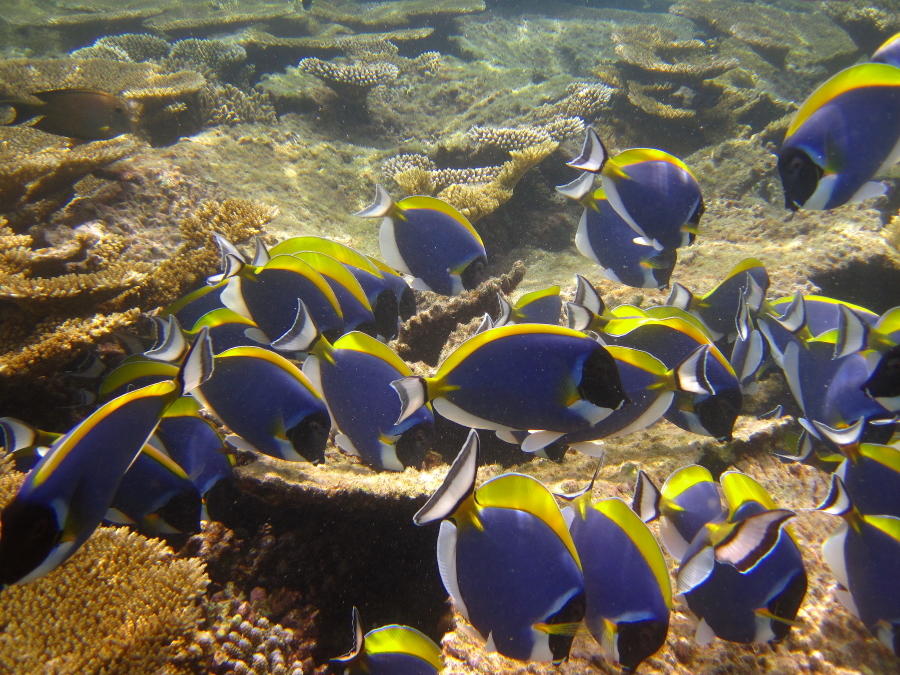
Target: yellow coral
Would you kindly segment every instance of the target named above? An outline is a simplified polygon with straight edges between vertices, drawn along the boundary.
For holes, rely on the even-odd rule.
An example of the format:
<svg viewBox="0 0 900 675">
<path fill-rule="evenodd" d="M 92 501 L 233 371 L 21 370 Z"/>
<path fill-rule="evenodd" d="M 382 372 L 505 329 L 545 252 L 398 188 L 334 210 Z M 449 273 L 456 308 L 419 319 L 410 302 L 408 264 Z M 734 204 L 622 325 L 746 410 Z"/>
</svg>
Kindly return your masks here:
<svg viewBox="0 0 900 675">
<path fill-rule="evenodd" d="M 0 615 L 5 623 L 0 637 L 0 671 L 11 673 L 154 673 L 189 644 L 201 618 L 198 602 L 209 580 L 199 559 L 176 559 L 173 551 L 161 541 L 146 538 L 125 528 L 101 527 L 69 561 L 46 576 L 30 584 L 7 588 L 0 595 Z"/>
</svg>

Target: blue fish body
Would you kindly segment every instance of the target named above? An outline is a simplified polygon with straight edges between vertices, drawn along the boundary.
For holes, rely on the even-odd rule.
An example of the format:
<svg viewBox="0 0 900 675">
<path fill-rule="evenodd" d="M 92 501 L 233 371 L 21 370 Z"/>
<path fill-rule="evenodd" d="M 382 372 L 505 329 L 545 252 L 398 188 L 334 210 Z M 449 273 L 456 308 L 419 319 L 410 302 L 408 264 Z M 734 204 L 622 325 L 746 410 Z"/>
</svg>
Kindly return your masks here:
<svg viewBox="0 0 900 675">
<path fill-rule="evenodd" d="M 182 409 L 192 407 L 193 399 L 183 399 L 168 409 L 157 428 L 156 435 L 170 457 L 180 465 L 203 497 L 219 482 L 232 476 L 232 464 L 225 450 L 223 440 L 209 422 L 194 411 Z M 183 408 L 173 412 L 172 408 Z"/>
<path fill-rule="evenodd" d="M 863 443 L 842 462 L 835 472 L 843 481 L 848 494 L 856 508 L 864 515 L 887 515 L 900 517 L 900 449 L 893 446 Z"/>
<path fill-rule="evenodd" d="M 438 671 L 433 665 L 415 655 L 398 652 L 386 653 L 372 654 L 367 657 L 368 672 L 372 675 L 435 675 Z"/>
<path fill-rule="evenodd" d="M 230 429 L 257 450 L 275 457 L 296 461 L 303 460 L 322 461 L 330 423 L 326 406 L 302 372 L 288 360 L 266 349 L 251 346 L 234 348 L 215 356 L 215 367 L 212 377 L 193 393 L 195 397 Z"/>
<path fill-rule="evenodd" d="M 334 339 L 344 331 L 344 321 L 338 300 L 324 277 L 304 261 L 289 255 L 279 255 L 271 258 L 263 267 L 242 266 L 239 272 L 227 279 L 227 286 L 222 292 L 222 302 L 231 310 L 253 320 L 269 341 L 273 341 L 285 334 L 292 327 L 297 311 L 297 300 L 302 299 L 320 332 Z"/>
<path fill-rule="evenodd" d="M 429 406 L 423 406 L 399 425 L 395 424 L 400 412 L 400 403 L 389 383 L 412 373 L 408 366 L 387 347 L 368 335 L 355 332 L 342 337 L 325 353 L 308 357 L 303 366 L 303 371 L 326 401 L 335 427 L 341 435 L 337 440 L 339 447 L 357 454 L 365 463 L 378 469 L 401 471 L 406 467 L 420 464 L 428 447 L 434 418 Z"/>
<path fill-rule="evenodd" d="M 116 522 L 133 523 L 142 531 L 151 535 L 196 532 L 200 531 L 201 507 L 201 496 L 197 488 L 183 469 L 172 459 L 149 444 L 136 458 L 122 478 L 110 507 L 113 511 L 107 513 L 107 519 Z"/>
<path fill-rule="evenodd" d="M 786 208 L 829 209 L 882 193 L 884 186 L 868 183 L 876 174 L 889 168 L 900 155 L 900 119 L 890 112 L 900 108 L 900 68 L 884 63 L 863 63 L 843 70 L 822 84 L 799 109 L 787 132 L 779 155 L 778 166 L 784 188 Z"/>
<path fill-rule="evenodd" d="M 162 316 L 174 315 L 182 326 L 192 326 L 202 316 L 207 313 L 223 306 L 220 295 L 226 283 L 221 282 L 214 285 L 204 285 L 182 296 L 163 310 Z"/>
<path fill-rule="evenodd" d="M 426 196 L 411 196 L 394 203 L 382 188 L 376 187 L 376 202 L 356 215 L 367 217 L 382 217 L 379 238 L 381 254 L 385 261 L 395 269 L 415 277 L 414 286 L 444 295 L 454 295 L 475 287 L 480 281 L 487 257 L 482 240 L 469 221 L 451 205 L 439 199 Z"/>
<path fill-rule="evenodd" d="M 331 660 L 344 675 L 436 675 L 443 667 L 440 648 L 429 638 L 418 630 L 408 626 L 393 624 L 374 629 L 363 635 L 358 610 L 354 607 L 353 615 L 354 643 L 350 653 Z"/>
<path fill-rule="evenodd" d="M 57 440 L 29 474 L 14 499 L 3 511 L 0 541 L 0 585 L 26 582 L 43 575 L 61 564 L 85 542 L 104 518 L 126 471 L 154 431 L 165 408 L 177 398 L 180 392 L 179 384 L 171 380 L 146 386 L 122 395 L 106 403 L 72 430 Z M 30 544 L 26 551 L 14 548 L 23 535 Z"/>
<path fill-rule="evenodd" d="M 575 243 L 580 253 L 597 263 L 605 276 L 611 280 L 628 286 L 640 288 L 662 288 L 667 286 L 676 263 L 677 256 L 674 248 L 662 253 L 649 245 L 636 243 L 634 239 L 637 235 L 634 230 L 613 208 L 601 190 L 596 190 L 592 196 L 590 204 L 585 207 L 576 233 Z"/>
<path fill-rule="evenodd" d="M 536 323 L 552 325 L 558 325 L 562 306 L 562 300 L 559 294 L 559 286 L 554 286 L 524 294 L 518 299 L 514 305 L 510 306 L 504 298 L 501 302 L 501 314 L 494 326 L 505 325 L 509 323 Z"/>
<path fill-rule="evenodd" d="M 900 33 L 896 33 L 885 41 L 872 55 L 871 61 L 877 63 L 883 63 L 892 65 L 896 67 L 900 67 Z"/>
<path fill-rule="evenodd" d="M 240 346 L 253 346 L 258 344 L 263 337 L 254 321 L 227 308 L 221 307 L 200 316 L 186 333 L 190 335 L 195 335 L 206 326 L 213 346 L 213 352 L 217 354 L 232 348 Z"/>
<path fill-rule="evenodd" d="M 702 584 L 684 594 L 687 604 L 696 615 L 702 618 L 718 637 L 732 642 L 745 643 L 779 640 L 785 636 L 805 594 L 807 582 L 801 554 L 787 531 L 781 530 L 773 549 L 750 571 L 743 573 L 730 564 L 717 562 L 710 577 Z M 766 511 L 765 507 L 755 502 L 745 502 L 732 516 L 732 522 L 739 522 L 749 516 Z M 686 552 L 685 559 L 689 558 L 707 543 L 702 531 Z M 756 610 L 764 610 L 787 621 L 779 621 L 762 614 Z"/>
<path fill-rule="evenodd" d="M 668 572 L 660 549 L 649 530 L 624 502 L 614 498 L 590 505 L 577 503 L 571 507 L 570 531 L 583 566 L 585 601 L 585 622 L 593 636 L 604 648 L 609 657 L 627 669 L 634 670 L 643 661 L 662 647 L 667 635 L 672 598 Z"/>
<path fill-rule="evenodd" d="M 429 396 L 438 412 L 457 422 L 481 428 L 526 430 L 537 429 L 567 433 L 584 429 L 606 416 L 624 400 L 614 360 L 601 345 L 581 333 L 560 327 L 535 324 L 522 324 L 495 328 L 476 335 L 462 345 L 441 364 L 434 378 L 428 378 Z"/>
<path fill-rule="evenodd" d="M 699 185 L 683 162 L 663 151 L 646 148 L 636 148 L 624 151 L 609 161 L 601 173 L 604 191 L 611 204 L 622 218 L 632 226 L 639 235 L 643 236 L 662 250 L 672 250 L 693 242 L 693 235 L 688 224 L 693 221 L 698 222 L 702 207 L 702 199 Z"/>
</svg>

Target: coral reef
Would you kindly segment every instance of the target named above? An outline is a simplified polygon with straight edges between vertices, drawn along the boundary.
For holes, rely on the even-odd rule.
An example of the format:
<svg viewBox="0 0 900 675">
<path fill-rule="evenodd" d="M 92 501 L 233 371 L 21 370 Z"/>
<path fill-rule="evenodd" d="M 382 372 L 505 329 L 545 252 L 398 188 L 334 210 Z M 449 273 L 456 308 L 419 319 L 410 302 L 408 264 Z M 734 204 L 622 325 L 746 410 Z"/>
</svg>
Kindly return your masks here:
<svg viewBox="0 0 900 675">
<path fill-rule="evenodd" d="M 450 333 L 459 325 L 481 317 L 485 312 L 495 316 L 499 310 L 497 294 L 509 295 L 525 276 L 525 266 L 518 261 L 507 274 L 484 282 L 474 289 L 458 296 L 447 298 L 431 293 L 425 293 L 424 307 L 402 325 L 394 350 L 407 361 L 420 361 L 430 365 L 435 365 Z"/>
<path fill-rule="evenodd" d="M 356 28 L 387 27 L 391 28 L 434 23 L 451 18 L 484 11 L 486 7 L 484 0 L 452 0 L 436 3 L 425 0 L 400 0 L 386 4 L 372 3 L 365 5 L 361 12 L 358 4 L 345 1 L 317 4 L 313 7 L 313 15 L 320 19 L 324 19 Z"/>
<path fill-rule="evenodd" d="M 386 62 L 369 62 L 344 63 L 333 61 L 326 61 L 313 57 L 301 59 L 297 66 L 299 71 L 311 74 L 325 83 L 348 105 L 356 107 L 364 107 L 367 94 L 373 87 L 393 82 L 400 72 L 396 65 Z"/>
<path fill-rule="evenodd" d="M 146 538 L 125 528 L 101 527 L 67 563 L 31 584 L 6 588 L 0 596 L 0 611 L 5 627 L 0 636 L 0 668 L 5 672 L 73 672 L 92 673 L 109 672 L 150 673 L 166 667 L 170 661 L 182 659 L 202 615 L 198 600 L 203 596 L 208 580 L 202 563 L 196 559 L 177 559 L 170 548 L 160 541 Z M 7 470 L 0 477 L 0 507 L 14 494 L 10 489 L 23 476 Z"/>
</svg>

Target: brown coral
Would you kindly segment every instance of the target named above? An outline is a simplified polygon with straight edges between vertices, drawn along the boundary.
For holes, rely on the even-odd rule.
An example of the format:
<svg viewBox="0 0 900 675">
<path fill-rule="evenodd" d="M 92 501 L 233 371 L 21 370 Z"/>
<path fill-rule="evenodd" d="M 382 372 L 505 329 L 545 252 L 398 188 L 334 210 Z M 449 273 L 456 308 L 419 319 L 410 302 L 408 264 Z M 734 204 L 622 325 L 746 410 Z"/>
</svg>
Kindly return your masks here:
<svg viewBox="0 0 900 675">
<path fill-rule="evenodd" d="M 414 362 L 419 361 L 435 366 L 449 335 L 458 325 L 466 323 L 487 313 L 496 315 L 499 309 L 497 298 L 498 292 L 508 296 L 525 277 L 525 265 L 518 260 L 508 273 L 484 282 L 474 289 L 455 297 L 446 298 L 426 293 L 427 308 L 421 310 L 402 325 L 394 350 L 405 360 Z"/>
<path fill-rule="evenodd" d="M 361 12 L 358 3 L 344 2 L 318 3 L 313 6 L 312 12 L 314 16 L 337 23 L 358 28 L 381 27 L 396 27 L 416 25 L 431 22 L 444 21 L 463 15 L 484 11 L 486 6 L 484 0 L 448 0 L 438 3 L 427 0 L 401 0 L 390 3 L 370 3 L 363 5 Z"/>
<path fill-rule="evenodd" d="M 399 73 L 398 67 L 388 62 L 366 62 L 344 63 L 309 57 L 301 60 L 297 66 L 298 70 L 313 75 L 321 80 L 337 93 L 339 97 L 353 103 L 362 103 L 371 88 L 375 86 L 389 83 L 396 79 Z"/>
<path fill-rule="evenodd" d="M 4 629 L 0 635 L 0 670 L 11 673 L 151 673 L 163 667 L 188 645 L 202 615 L 197 601 L 203 594 L 208 581 L 202 563 L 195 559 L 176 559 L 171 549 L 161 541 L 148 539 L 125 528 L 101 527 L 70 560 L 46 576 L 29 584 L 7 588 L 0 595 L 0 614 L 4 621 Z"/>
</svg>

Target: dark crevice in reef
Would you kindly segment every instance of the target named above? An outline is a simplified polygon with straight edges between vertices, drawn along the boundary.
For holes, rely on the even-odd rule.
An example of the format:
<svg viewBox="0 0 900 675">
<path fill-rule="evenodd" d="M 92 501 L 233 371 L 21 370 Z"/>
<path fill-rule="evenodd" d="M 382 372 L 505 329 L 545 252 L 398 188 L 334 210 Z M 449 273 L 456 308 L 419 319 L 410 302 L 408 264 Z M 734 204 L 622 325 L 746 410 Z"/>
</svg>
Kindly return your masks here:
<svg viewBox="0 0 900 675">
<path fill-rule="evenodd" d="M 415 626 L 437 641 L 441 638 L 443 618 L 448 610 L 436 563 L 437 526 L 416 527 L 411 519 L 425 499 L 386 498 L 353 491 L 329 494 L 291 494 L 289 504 L 283 491 L 267 491 L 263 483 L 239 481 L 234 504 L 223 513 L 222 523 L 235 533 L 224 556 L 208 561 L 208 572 L 214 584 L 223 586 L 230 580 L 249 597 L 254 589 L 263 588 L 268 599 L 269 618 L 288 627 L 300 628 L 317 636 L 312 657 L 319 664 L 348 651 L 351 607 L 358 607 L 367 627 L 399 622 Z"/>
<path fill-rule="evenodd" d="M 880 314 L 898 304 L 897 290 L 900 286 L 900 270 L 887 255 L 874 255 L 865 261 L 853 261 L 845 265 L 821 271 L 811 276 L 810 280 L 821 289 L 821 294 L 860 305 Z"/>
</svg>

